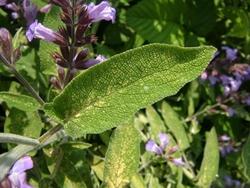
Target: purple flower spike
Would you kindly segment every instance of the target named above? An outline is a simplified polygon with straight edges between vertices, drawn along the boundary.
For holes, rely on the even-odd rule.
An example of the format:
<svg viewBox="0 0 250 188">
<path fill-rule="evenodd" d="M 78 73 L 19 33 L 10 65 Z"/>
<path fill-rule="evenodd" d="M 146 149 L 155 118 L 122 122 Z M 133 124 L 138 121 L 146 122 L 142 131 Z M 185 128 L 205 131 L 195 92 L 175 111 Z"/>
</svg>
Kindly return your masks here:
<svg viewBox="0 0 250 188">
<path fill-rule="evenodd" d="M 146 145 L 146 150 L 154 153 L 159 155 L 163 154 L 163 150 L 152 140 L 149 140 Z"/>
<path fill-rule="evenodd" d="M 24 18 L 25 18 L 27 22 L 27 26 L 29 26 L 35 21 L 37 14 L 38 11 L 36 6 L 33 4 L 32 4 L 30 0 L 24 0 L 23 3 L 24 14 Z"/>
<path fill-rule="evenodd" d="M 31 158 L 32 157 L 26 156 L 16 161 L 16 162 L 13 166 L 9 173 L 8 178 L 10 181 L 12 186 L 10 187 L 17 188 L 32 188 L 31 186 L 27 184 L 26 178 L 26 174 L 25 171 L 29 169 L 33 168 L 33 162 Z"/>
<path fill-rule="evenodd" d="M 160 142 L 160 147 L 164 150 L 169 143 L 169 136 L 168 138 L 167 134 L 161 133 L 158 135 Z"/>
<path fill-rule="evenodd" d="M 96 5 L 94 3 L 90 3 L 87 7 L 87 11 L 90 19 L 92 23 L 95 22 L 102 21 L 100 20 L 112 21 L 113 24 L 115 21 L 116 10 L 115 9 L 111 7 L 110 3 L 106 1 L 102 1 L 100 4 Z"/>
<path fill-rule="evenodd" d="M 49 42 L 53 42 L 60 45 L 65 45 L 65 43 L 63 37 L 58 33 L 57 33 L 50 29 L 44 26 L 36 20 L 36 21 L 29 26 L 29 28 L 26 33 L 26 36 L 29 41 L 31 41 L 35 38 L 43 39 L 44 40 Z"/>
<path fill-rule="evenodd" d="M 2 6 L 6 5 L 7 0 L 0 0 L 0 6 Z"/>
<path fill-rule="evenodd" d="M 183 158 L 173 158 L 172 161 L 176 166 L 184 166 L 185 164 L 185 162 L 181 159 Z"/>
</svg>

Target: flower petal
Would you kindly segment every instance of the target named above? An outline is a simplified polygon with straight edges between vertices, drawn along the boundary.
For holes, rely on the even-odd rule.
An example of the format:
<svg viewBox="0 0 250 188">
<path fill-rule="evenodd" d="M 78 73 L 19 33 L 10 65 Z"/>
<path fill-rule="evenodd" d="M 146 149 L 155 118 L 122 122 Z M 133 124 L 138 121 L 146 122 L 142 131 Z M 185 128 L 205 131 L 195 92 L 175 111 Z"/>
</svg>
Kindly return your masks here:
<svg viewBox="0 0 250 188">
<path fill-rule="evenodd" d="M 169 139 L 168 135 L 164 133 L 160 133 L 158 136 L 160 141 L 160 147 L 164 150 L 169 143 Z"/>
<path fill-rule="evenodd" d="M 24 156 L 24 157 L 20 159 L 15 163 L 10 171 L 10 174 L 15 173 L 21 173 L 29 169 L 33 168 L 33 162 L 31 158 L 32 157 L 26 156 Z"/>
<path fill-rule="evenodd" d="M 152 140 L 149 140 L 146 144 L 146 150 L 154 153 L 159 155 L 163 154 L 163 150 Z"/>
</svg>

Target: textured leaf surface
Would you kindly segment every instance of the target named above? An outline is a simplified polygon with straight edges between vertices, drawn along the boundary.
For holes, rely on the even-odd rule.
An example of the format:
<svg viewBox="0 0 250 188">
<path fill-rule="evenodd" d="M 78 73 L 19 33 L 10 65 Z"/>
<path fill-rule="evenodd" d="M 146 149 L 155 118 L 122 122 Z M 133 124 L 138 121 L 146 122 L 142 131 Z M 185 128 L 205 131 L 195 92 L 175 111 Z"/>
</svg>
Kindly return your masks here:
<svg viewBox="0 0 250 188">
<path fill-rule="evenodd" d="M 6 102 L 10 107 L 14 107 L 20 109 L 24 111 L 28 111 L 31 112 L 36 111 L 39 107 L 40 106 L 38 102 L 33 98 L 25 95 L 16 94 L 8 92 L 0 92 L 0 101 Z"/>
<path fill-rule="evenodd" d="M 189 146 L 189 141 L 185 130 L 183 122 L 179 119 L 178 115 L 174 110 L 167 102 L 163 102 L 162 105 L 162 115 L 165 122 L 168 127 L 175 137 L 177 141 L 180 148 L 181 149 L 183 150 L 187 149 L 190 145 Z"/>
<path fill-rule="evenodd" d="M 115 131 L 112 136 L 106 156 L 105 162 L 104 173 L 104 180 L 109 188 L 118 188 L 122 187 L 128 183 L 129 183 L 131 177 L 136 174 L 137 168 L 139 164 L 140 150 L 140 137 L 139 133 L 132 124 L 126 124 L 118 127 Z"/>
<path fill-rule="evenodd" d="M 81 74 L 72 81 L 59 96 L 54 99 L 53 103 L 47 104 L 46 109 L 48 114 L 55 115 L 62 120 L 64 120 L 66 132 L 73 137 L 78 137 L 88 133 L 99 133 L 112 128 L 125 121 L 138 110 L 160 100 L 167 96 L 175 94 L 184 84 L 194 79 L 205 69 L 215 50 L 213 47 L 183 48 L 160 44 L 152 44 L 122 53 L 111 58 L 105 62 L 98 65 Z"/>
<path fill-rule="evenodd" d="M 198 181 L 197 185 L 200 187 L 209 188 L 214 180 L 218 172 L 219 164 L 219 150 L 217 136 L 215 129 L 216 128 L 212 128 L 212 129 L 208 134 L 207 132 L 205 151 L 204 150 L 204 155 L 201 166 L 200 171 L 198 175 Z"/>
<path fill-rule="evenodd" d="M 52 75 L 56 74 L 56 65 L 52 57 L 52 53 L 56 52 L 58 49 L 57 45 L 47 42 L 41 40 L 40 43 L 40 48 L 39 53 L 41 64 L 41 71 L 45 74 Z M 60 10 L 58 7 L 54 6 L 53 6 L 52 10 L 47 14 L 45 16 L 43 24 L 47 27 L 48 27 L 54 30 L 58 30 L 58 27 L 62 25 L 62 22 L 58 19 L 54 19 L 60 17 Z"/>
<path fill-rule="evenodd" d="M 249 136 L 247 141 L 244 146 L 242 152 L 242 158 L 244 166 L 244 172 L 245 176 L 249 179 L 247 180 L 250 180 L 250 136 Z"/>
</svg>

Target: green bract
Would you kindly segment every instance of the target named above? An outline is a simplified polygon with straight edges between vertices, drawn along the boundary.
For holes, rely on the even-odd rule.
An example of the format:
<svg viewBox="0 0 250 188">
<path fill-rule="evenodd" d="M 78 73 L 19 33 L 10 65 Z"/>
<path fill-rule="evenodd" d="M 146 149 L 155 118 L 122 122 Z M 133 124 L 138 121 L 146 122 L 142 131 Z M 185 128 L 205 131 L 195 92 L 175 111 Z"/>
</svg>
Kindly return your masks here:
<svg viewBox="0 0 250 188">
<path fill-rule="evenodd" d="M 152 44 L 128 51 L 114 56 L 105 62 L 98 65 L 77 76 L 53 102 L 45 106 L 47 113 L 56 115 L 60 120 L 64 121 L 66 131 L 70 136 L 79 137 L 89 133 L 99 133 L 117 126 L 133 115 L 136 111 L 165 97 L 175 94 L 185 84 L 196 78 L 204 70 L 211 59 L 215 51 L 214 47 L 206 47 L 184 48 L 161 44 Z"/>
</svg>

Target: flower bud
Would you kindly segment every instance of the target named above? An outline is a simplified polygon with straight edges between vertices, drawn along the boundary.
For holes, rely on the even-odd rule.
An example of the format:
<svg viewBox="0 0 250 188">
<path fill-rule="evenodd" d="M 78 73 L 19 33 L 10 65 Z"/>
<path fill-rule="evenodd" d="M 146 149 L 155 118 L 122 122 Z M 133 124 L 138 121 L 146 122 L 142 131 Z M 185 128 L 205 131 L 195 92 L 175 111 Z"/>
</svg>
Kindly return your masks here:
<svg viewBox="0 0 250 188">
<path fill-rule="evenodd" d="M 12 54 L 13 50 L 12 41 L 12 37 L 8 30 L 4 28 L 0 28 L 0 54 L 2 54 L 8 61 L 12 63 Z"/>
</svg>

